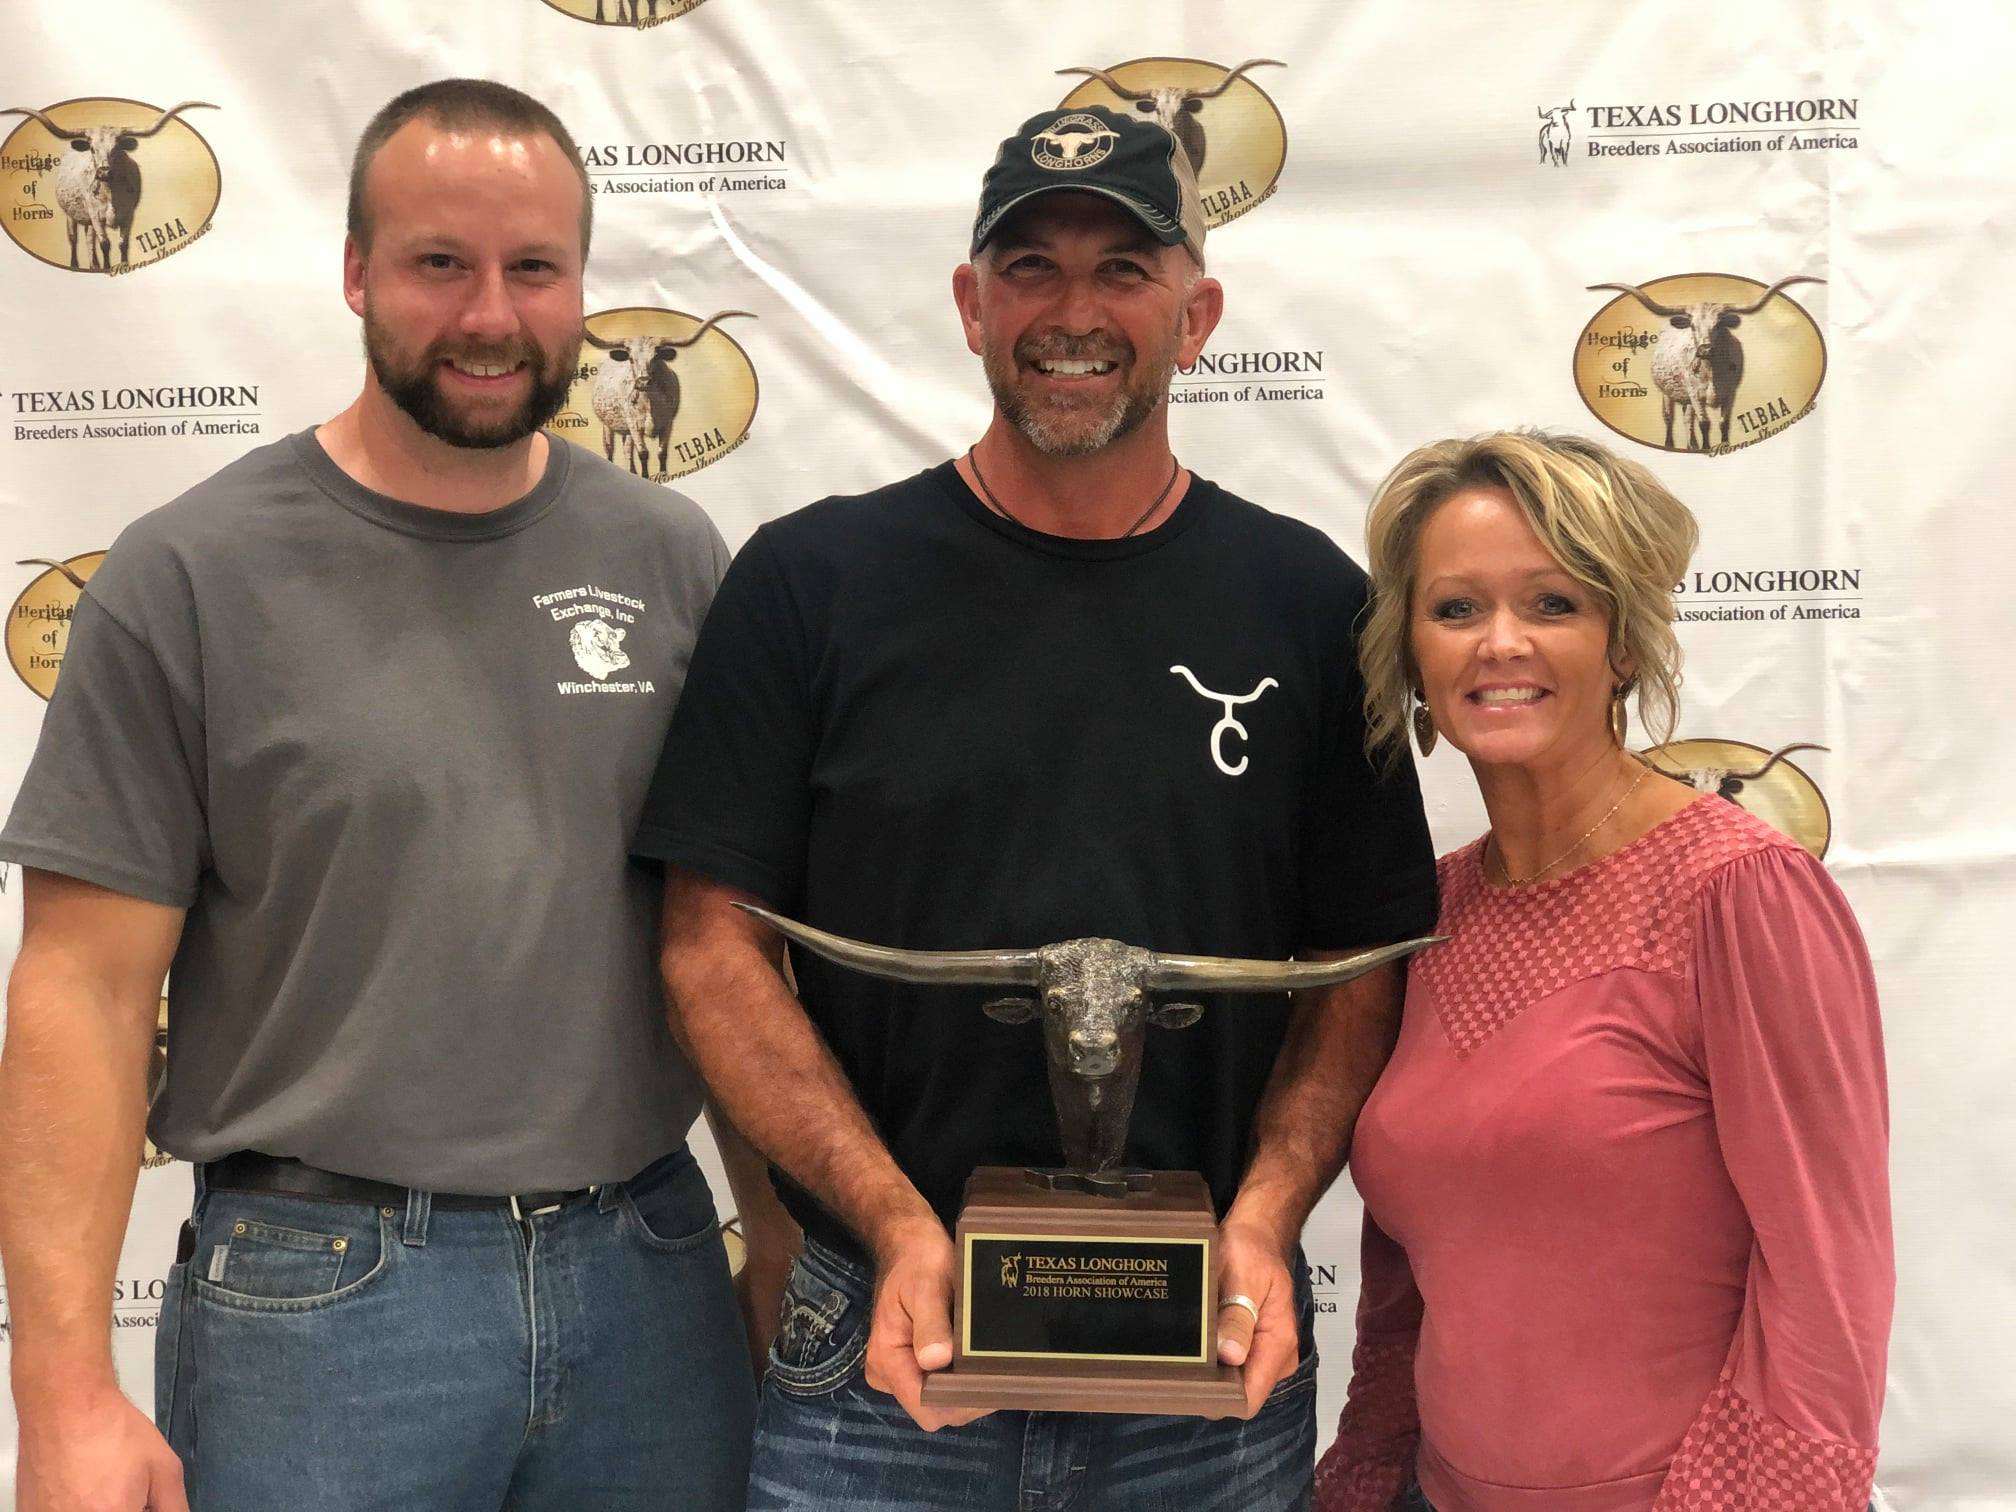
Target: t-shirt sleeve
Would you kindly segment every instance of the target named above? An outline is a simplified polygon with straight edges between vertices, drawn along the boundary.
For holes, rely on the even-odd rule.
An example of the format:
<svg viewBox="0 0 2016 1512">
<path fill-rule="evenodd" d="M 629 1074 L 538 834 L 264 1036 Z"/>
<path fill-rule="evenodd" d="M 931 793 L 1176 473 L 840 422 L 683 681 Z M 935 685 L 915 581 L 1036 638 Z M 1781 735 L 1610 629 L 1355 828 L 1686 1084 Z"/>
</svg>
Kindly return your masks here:
<svg viewBox="0 0 2016 1512">
<path fill-rule="evenodd" d="M 646 800 L 633 850 L 637 855 L 677 865 L 722 884 L 752 893 L 775 908 L 794 908 L 801 883 L 809 811 L 812 726 L 802 617 L 765 531 L 759 530 L 730 564 L 699 634 L 678 706 Z"/>
<path fill-rule="evenodd" d="M 1405 1251 L 1366 1214 L 1361 1241 L 1361 1289 L 1350 1383 L 1336 1438 L 1317 1464 L 1314 1505 L 1318 1512 L 1387 1512 L 1413 1480 L 1419 1440 L 1419 1421 L 1414 1388 L 1414 1365 L 1423 1304 Z"/>
<path fill-rule="evenodd" d="M 1433 852 L 1412 757 L 1406 752 L 1390 771 L 1367 754 L 1362 679 L 1358 666 L 1356 627 L 1366 601 L 1363 572 L 1346 559 L 1341 564 L 1349 574 L 1335 593 L 1322 724 L 1322 764 L 1316 778 L 1302 881 L 1305 917 L 1300 939 L 1302 949 L 1349 949 L 1428 934 L 1436 923 L 1438 904 Z"/>
<path fill-rule="evenodd" d="M 1732 862 L 1704 888 L 1692 963 L 1702 1018 L 1702 1039 L 1720 1149 L 1754 1231 L 1742 1311 L 1724 1372 L 1683 1439 L 1656 1504 L 1656 1512 L 1765 1512 L 1861 1512 L 1873 1479 L 1894 1285 L 1887 1171 L 1887 1092 L 1874 974 L 1847 901 L 1810 855 L 1778 847 Z"/>
<path fill-rule="evenodd" d="M 174 689 L 152 647 L 112 616 L 87 587 L 78 600 L 59 677 L 31 762 L 0 840 L 0 858 L 84 880 L 136 898 L 176 907 L 190 906 L 209 858 L 203 774 L 207 770 L 203 729 L 194 691 Z"/>
</svg>

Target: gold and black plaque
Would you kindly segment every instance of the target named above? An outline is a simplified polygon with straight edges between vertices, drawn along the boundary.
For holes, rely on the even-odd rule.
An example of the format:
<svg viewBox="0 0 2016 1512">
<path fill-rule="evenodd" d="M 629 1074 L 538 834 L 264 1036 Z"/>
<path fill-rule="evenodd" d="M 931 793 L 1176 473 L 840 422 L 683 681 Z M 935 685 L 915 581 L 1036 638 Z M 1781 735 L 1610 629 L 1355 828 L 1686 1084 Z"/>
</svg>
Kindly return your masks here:
<svg viewBox="0 0 2016 1512">
<path fill-rule="evenodd" d="M 1155 1239 L 1075 1235 L 1059 1237 L 968 1232 L 962 1247 L 965 1295 L 962 1344 L 967 1356 L 1003 1358 L 1067 1358 L 1127 1361 L 1205 1361 L 1210 1334 L 1205 1282 L 1208 1241 L 1201 1238 Z"/>
<path fill-rule="evenodd" d="M 1091 1193 L 1045 1184 L 1020 1167 L 981 1167 L 969 1179 L 955 1237 L 960 1260 L 955 1299 L 955 1352 L 950 1368 L 927 1377 L 923 1399 L 940 1407 L 1010 1407 L 1028 1410 L 1180 1413 L 1216 1419 L 1244 1410 L 1239 1371 L 1216 1363 L 1217 1231 L 1209 1190 L 1197 1172 L 1136 1172 L 1134 1183 L 1117 1192 Z"/>
</svg>

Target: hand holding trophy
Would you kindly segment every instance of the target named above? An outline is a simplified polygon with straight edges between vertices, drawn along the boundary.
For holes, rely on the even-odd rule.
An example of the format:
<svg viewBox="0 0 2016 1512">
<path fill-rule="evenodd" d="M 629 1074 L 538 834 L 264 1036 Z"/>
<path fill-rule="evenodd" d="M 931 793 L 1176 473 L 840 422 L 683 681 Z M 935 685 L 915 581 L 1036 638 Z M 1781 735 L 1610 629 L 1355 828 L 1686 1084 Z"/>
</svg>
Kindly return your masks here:
<svg viewBox="0 0 2016 1512">
<path fill-rule="evenodd" d="M 922 1399 L 935 1408 L 1236 1415 L 1247 1407 L 1238 1371 L 1217 1361 L 1217 1225 L 1207 1184 L 1199 1173 L 1133 1169 L 1123 1161 L 1149 1024 L 1182 1029 L 1202 1017 L 1200 1003 L 1155 999 L 1182 993 L 1286 991 L 1337 985 L 1435 942 L 1425 937 L 1326 961 L 1273 961 L 1166 955 L 1107 939 L 1079 939 L 1022 951 L 906 951 L 847 939 L 748 905 L 738 905 L 801 946 L 846 967 L 907 984 L 996 986 L 1021 990 L 983 1004 L 983 1012 L 1005 1024 L 1042 1020 L 1051 1090 L 1065 1163 L 1060 1169 L 981 1166 L 968 1181 L 955 1235 L 957 1262 L 952 1363 L 926 1378 Z"/>
</svg>

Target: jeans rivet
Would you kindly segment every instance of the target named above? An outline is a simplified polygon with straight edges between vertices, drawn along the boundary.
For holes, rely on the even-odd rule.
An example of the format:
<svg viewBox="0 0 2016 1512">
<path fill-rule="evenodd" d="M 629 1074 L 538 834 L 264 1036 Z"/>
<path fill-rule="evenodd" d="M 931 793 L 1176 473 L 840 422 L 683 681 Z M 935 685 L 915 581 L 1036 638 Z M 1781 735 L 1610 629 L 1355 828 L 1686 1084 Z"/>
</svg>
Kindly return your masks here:
<svg viewBox="0 0 2016 1512">
<path fill-rule="evenodd" d="M 332 1241 L 332 1250 L 340 1252 L 347 1250 L 347 1239 L 338 1237 Z"/>
<path fill-rule="evenodd" d="M 247 1225 L 243 1222 L 236 1222 L 233 1227 L 233 1231 L 234 1235 L 244 1235 L 247 1231 Z"/>
<path fill-rule="evenodd" d="M 387 1218 L 391 1218 L 395 1216 L 395 1210 L 390 1206 L 381 1207 L 381 1216 Z"/>
</svg>

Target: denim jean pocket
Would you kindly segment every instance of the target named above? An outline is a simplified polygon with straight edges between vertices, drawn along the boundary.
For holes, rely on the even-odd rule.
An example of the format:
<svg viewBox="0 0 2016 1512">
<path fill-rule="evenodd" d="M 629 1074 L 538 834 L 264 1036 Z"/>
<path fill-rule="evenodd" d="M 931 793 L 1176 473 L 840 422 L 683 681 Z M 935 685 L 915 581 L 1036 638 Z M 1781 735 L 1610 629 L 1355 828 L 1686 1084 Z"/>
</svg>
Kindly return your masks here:
<svg viewBox="0 0 2016 1512">
<path fill-rule="evenodd" d="M 183 1295 L 188 1282 L 189 1263 L 180 1259 L 166 1273 L 163 1296 L 155 1340 L 154 1381 L 156 1426 L 167 1436 L 171 1433 L 182 1352 L 181 1328 Z"/>
<path fill-rule="evenodd" d="M 1320 1360 L 1318 1353 L 1312 1348 L 1305 1348 L 1295 1369 L 1275 1383 L 1264 1402 L 1271 1403 L 1297 1394 L 1315 1389 Z"/>
<path fill-rule="evenodd" d="M 821 1395 L 839 1388 L 861 1367 L 866 1352 L 871 1303 L 866 1293 L 856 1296 L 831 1284 L 809 1267 L 802 1255 L 790 1274 L 780 1306 L 779 1327 L 770 1351 L 768 1376 L 780 1389 L 798 1395 Z"/>
<path fill-rule="evenodd" d="M 632 1232 L 650 1248 L 665 1252 L 687 1252 L 717 1239 L 718 1225 L 712 1194 L 705 1177 L 690 1153 L 682 1147 L 623 1184 L 621 1203 L 624 1217 Z"/>
<path fill-rule="evenodd" d="M 256 1311 L 303 1311 L 329 1305 L 365 1290 L 381 1274 L 389 1260 L 389 1222 L 379 1209 L 359 1205 L 315 1202 L 305 1199 L 217 1193 L 202 1225 L 188 1274 L 197 1296 L 209 1302 Z"/>
</svg>

